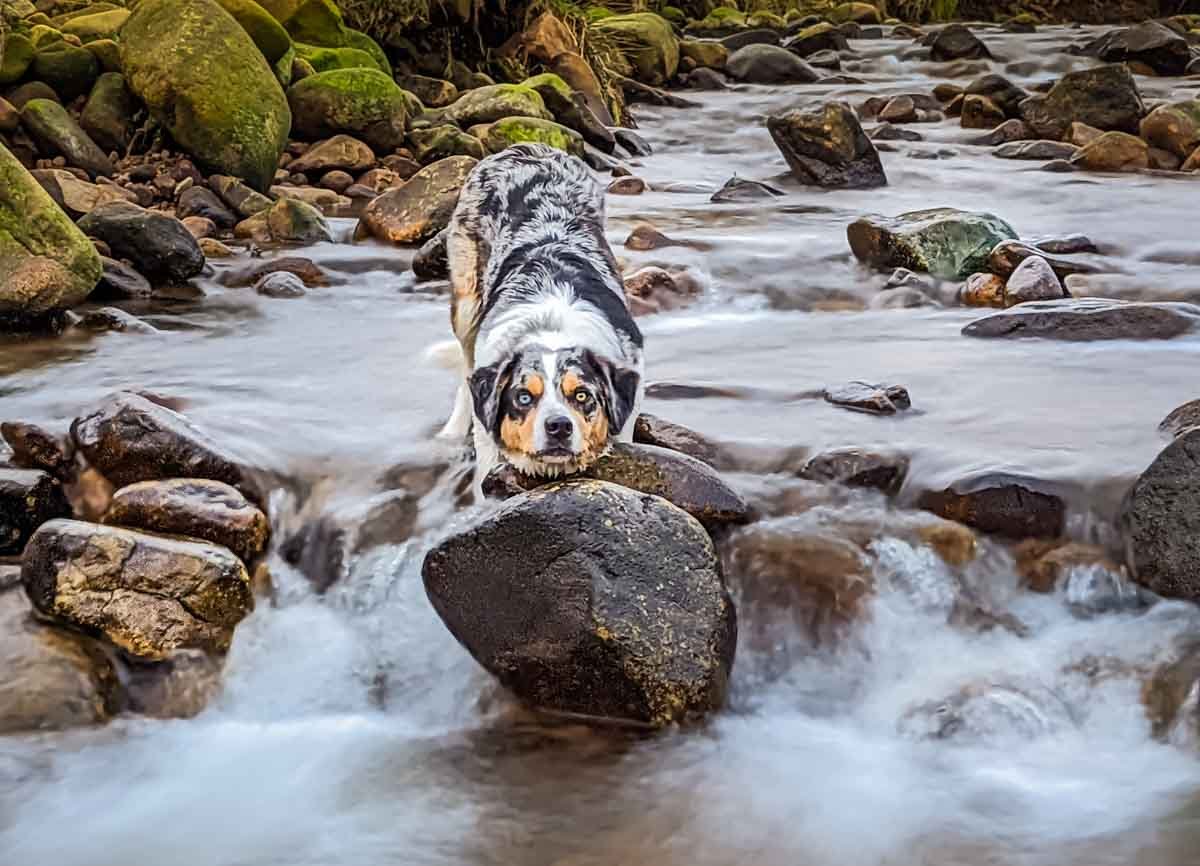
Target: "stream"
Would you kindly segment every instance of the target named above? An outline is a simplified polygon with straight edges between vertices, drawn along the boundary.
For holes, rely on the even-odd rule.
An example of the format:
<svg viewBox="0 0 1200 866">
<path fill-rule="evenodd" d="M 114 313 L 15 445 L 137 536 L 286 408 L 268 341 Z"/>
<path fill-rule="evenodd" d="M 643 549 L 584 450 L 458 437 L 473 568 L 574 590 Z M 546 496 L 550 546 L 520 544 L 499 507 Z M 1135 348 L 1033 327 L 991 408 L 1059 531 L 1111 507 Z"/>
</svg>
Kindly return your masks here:
<svg viewBox="0 0 1200 866">
<path fill-rule="evenodd" d="M 445 482 L 424 496 L 416 535 L 362 552 L 323 596 L 274 551 L 275 596 L 238 627 L 219 697 L 197 718 L 172 722 L 125 717 L 100 730 L 0 739 L 0 863 L 25 866 L 368 866 L 726 866 L 1182 866 L 1200 851 L 1200 750 L 1152 739 L 1134 670 L 1152 665 L 1183 635 L 1200 635 L 1200 608 L 1170 601 L 1083 613 L 1065 597 L 1020 591 L 1012 553 L 986 541 L 964 579 L 1028 628 L 1028 634 L 952 628 L 934 600 L 954 579 L 930 549 L 883 533 L 869 546 L 878 592 L 850 645 L 800 653 L 750 640 L 757 624 L 744 619 L 729 707 L 699 728 L 647 736 L 537 723 L 514 706 L 448 633 L 426 600 L 419 572 L 424 551 L 443 533 L 472 519 Z M 1164 444 L 1155 427 L 1172 408 L 1197 397 L 1200 335 L 1159 342 L 979 341 L 959 334 L 981 312 L 957 307 L 867 310 L 888 276 L 866 272 L 850 255 L 844 227 L 857 216 L 945 206 L 996 213 L 1026 238 L 1084 233 L 1099 245 L 1097 295 L 1200 301 L 1200 240 L 1193 215 L 1200 175 L 1044 173 L 1037 162 L 997 159 L 954 120 L 911 126 L 927 138 L 881 153 L 889 186 L 858 191 L 808 189 L 792 182 L 761 118 L 827 100 L 916 92 L 998 71 L 1024 87 L 1093 63 L 1062 50 L 1090 31 L 1048 27 L 1031 36 L 978 28 L 998 60 L 941 64 L 906 57 L 909 40 L 854 41 L 842 69 L 867 84 L 763 87 L 685 94 L 702 109 L 638 107 L 639 131 L 655 149 L 635 170 L 654 191 L 609 198 L 609 240 L 626 265 L 688 265 L 706 285 L 701 303 L 643 319 L 649 381 L 753 389 L 747 397 L 648 398 L 645 409 L 757 456 L 852 445 L 901 451 L 912 458 L 901 506 L 920 490 L 991 472 L 1033 476 L 1067 491 L 1070 534 L 1083 541 L 1110 541 L 1114 502 Z M 124 304 L 159 330 L 0 343 L 0 415 L 63 429 L 83 409 L 117 388 L 143 388 L 181 400 L 184 413 L 257 466 L 305 484 L 275 491 L 270 506 L 277 540 L 322 510 L 350 509 L 379 490 L 376 479 L 396 465 L 432 465 L 446 456 L 430 438 L 452 404 L 453 377 L 422 360 L 426 346 L 449 337 L 445 285 L 413 283 L 410 251 L 350 242 L 354 221 L 335 220 L 342 242 L 289 251 L 320 263 L 336 283 L 290 301 L 221 286 L 220 274 L 247 261 L 216 262 L 199 300 Z M 788 396 L 855 379 L 906 385 L 914 411 L 883 419 Z M 733 175 L 769 182 L 787 194 L 767 201 L 712 205 L 709 196 Z M 631 252 L 620 245 L 641 221 L 710 247 Z M 1146 101 L 1194 97 L 1200 79 L 1137 78 Z M 923 707 L 957 714 L 954 736 L 921 736 Z M 827 507 L 866 520 L 886 506 L 865 493 Z M 746 471 L 734 481 L 754 490 L 783 483 L 778 477 Z M 1109 677 L 1090 669 L 1098 658 L 1117 670 Z"/>
</svg>

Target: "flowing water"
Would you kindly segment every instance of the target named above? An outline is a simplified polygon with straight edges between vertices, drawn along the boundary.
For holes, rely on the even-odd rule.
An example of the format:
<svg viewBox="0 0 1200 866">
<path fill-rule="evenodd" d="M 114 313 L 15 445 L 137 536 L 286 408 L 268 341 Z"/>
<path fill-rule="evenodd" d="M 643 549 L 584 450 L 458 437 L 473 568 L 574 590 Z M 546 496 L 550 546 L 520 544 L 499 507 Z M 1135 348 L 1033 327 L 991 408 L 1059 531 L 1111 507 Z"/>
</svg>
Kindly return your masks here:
<svg viewBox="0 0 1200 866">
<path fill-rule="evenodd" d="M 125 718 L 99 731 L 0 740 L 0 863 L 24 866 L 458 864 L 807 864 L 811 866 L 1007 864 L 1182 866 L 1200 847 L 1200 767 L 1194 747 L 1154 741 L 1139 698 L 1140 678 L 1181 636 L 1200 633 L 1200 612 L 1188 605 L 1126 603 L 1131 593 L 1105 576 L 1076 572 L 1057 596 L 1020 592 L 1011 554 L 990 542 L 961 575 L 888 528 L 898 518 L 871 496 L 848 496 L 778 523 L 877 522 L 868 556 L 880 589 L 850 644 L 820 652 L 750 639 L 786 614 L 746 605 L 730 706 L 701 728 L 650 737 L 535 724 L 513 707 L 442 627 L 421 591 L 421 555 L 437 535 L 471 518 L 441 486 L 424 497 L 418 535 L 361 553 L 330 592 L 320 597 L 275 554 L 276 595 L 239 627 L 219 698 L 197 719 L 166 722 Z M 749 396 L 648 401 L 647 409 L 759 454 L 842 445 L 886 446 L 912 455 L 910 490 L 994 470 L 1061 482 L 1071 495 L 1073 535 L 1105 541 L 1114 493 L 1159 450 L 1158 420 L 1196 393 L 1200 341 L 1082 343 L 968 341 L 958 330 L 976 314 L 958 308 L 864 311 L 886 278 L 860 270 L 848 254 L 844 225 L 860 214 L 946 206 L 994 211 L 1026 237 L 1084 232 L 1100 244 L 1106 291 L 1127 297 L 1200 298 L 1200 242 L 1190 216 L 1199 185 L 1185 176 L 1048 174 L 1032 163 L 998 160 L 950 122 L 916 127 L 928 138 L 882 154 L 891 185 L 871 192 L 823 191 L 794 186 L 760 121 L 764 114 L 821 100 L 929 90 L 952 71 L 960 82 L 994 69 L 1027 86 L 1089 63 L 1061 52 L 1081 32 L 1049 28 L 1032 37 L 984 33 L 1000 61 L 938 66 L 907 57 L 907 41 L 856 42 L 846 69 L 868 85 L 758 88 L 697 95 L 703 110 L 645 109 L 638 116 L 655 153 L 638 170 L 658 191 L 610 201 L 610 239 L 630 264 L 690 265 L 707 283 L 702 304 L 643 320 L 652 381 L 756 388 Z M 0 345 L 0 415 L 63 426 L 84 407 L 117 387 L 147 388 L 183 400 L 186 413 L 259 465 L 306 484 L 272 496 L 277 538 L 317 510 L 356 507 L 390 466 L 438 461 L 428 436 L 450 405 L 452 378 L 423 364 L 423 348 L 447 334 L 446 297 L 405 272 L 409 252 L 339 242 L 304 250 L 339 279 L 299 300 L 271 300 L 209 280 L 203 300 L 132 309 L 161 330 Z M 907 385 L 915 411 L 886 420 L 788 396 L 852 378 Z M 1026 624 L 1026 635 L 947 626 L 947 601 L 961 583 Z M 711 205 L 706 194 L 734 174 L 778 184 L 788 195 L 768 202 Z M 712 247 L 629 254 L 618 245 L 638 220 Z M 1188 93 L 1196 80 L 1139 79 L 1149 100 Z M 738 476 L 749 490 L 786 486 L 780 477 Z"/>
</svg>

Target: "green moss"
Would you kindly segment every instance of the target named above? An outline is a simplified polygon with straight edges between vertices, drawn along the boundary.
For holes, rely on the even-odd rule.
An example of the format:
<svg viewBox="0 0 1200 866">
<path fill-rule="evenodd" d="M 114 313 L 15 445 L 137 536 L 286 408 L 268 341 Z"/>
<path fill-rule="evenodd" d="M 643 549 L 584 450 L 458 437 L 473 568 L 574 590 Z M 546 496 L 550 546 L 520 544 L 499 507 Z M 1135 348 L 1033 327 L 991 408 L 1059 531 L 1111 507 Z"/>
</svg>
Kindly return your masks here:
<svg viewBox="0 0 1200 866">
<path fill-rule="evenodd" d="M 94 246 L 4 145 L 0 142 L 0 312 L 37 315 L 57 307 L 69 307 L 83 301 L 95 286 L 101 275 L 101 263 Z M 54 284 L 31 287 L 17 276 L 28 267 L 33 257 L 42 257 L 58 265 L 48 268 L 62 278 Z"/>
<path fill-rule="evenodd" d="M 282 88 L 286 89 L 292 82 L 294 71 L 294 65 L 297 55 L 294 47 L 289 47 L 288 51 L 273 64 L 272 69 L 277 81 L 279 82 Z"/>
<path fill-rule="evenodd" d="M 344 24 L 339 8 L 330 0 L 306 0 L 296 8 L 291 16 L 282 23 L 295 40 L 330 47 L 341 47 L 349 44 L 349 34 Z"/>
<path fill-rule="evenodd" d="M 29 37 L 35 49 L 40 50 L 55 45 L 63 43 L 62 33 L 56 27 L 38 24 L 31 28 L 29 33 Z"/>
<path fill-rule="evenodd" d="M 30 68 L 31 76 L 50 85 L 63 100 L 70 100 L 89 92 L 100 72 L 99 63 L 95 56 L 84 48 L 62 43 L 38 51 Z"/>
<path fill-rule="evenodd" d="M 589 29 L 611 37 L 617 42 L 628 61 L 635 69 L 637 80 L 653 86 L 660 86 L 667 83 L 677 72 L 679 60 L 678 40 L 670 24 L 657 14 L 643 12 L 617 16 L 592 24 Z"/>
<path fill-rule="evenodd" d="M 120 72 L 122 68 L 119 45 L 113 40 L 103 39 L 86 43 L 85 48 L 97 58 L 102 72 Z"/>
<path fill-rule="evenodd" d="M 614 16 L 616 13 L 605 7 L 592 6 L 585 9 L 584 14 L 586 18 L 589 22 L 594 22 L 601 21 Z"/>
<path fill-rule="evenodd" d="M 77 17 L 63 25 L 62 33 L 77 36 L 83 44 L 102 39 L 116 39 L 121 28 L 129 17 L 130 13 L 125 9 L 116 9 L 109 11 Z"/>
<path fill-rule="evenodd" d="M 302 134 L 319 137 L 338 132 L 365 132 L 376 123 L 389 123 L 402 137 L 407 115 L 405 93 L 387 76 L 376 69 L 357 68 L 319 72 L 292 85 L 288 92 L 295 128 Z"/>
<path fill-rule="evenodd" d="M 687 16 L 682 9 L 672 6 L 664 6 L 660 11 L 661 16 L 674 25 L 681 27 L 687 23 Z"/>
<path fill-rule="evenodd" d="M 488 123 L 508 117 L 523 116 L 551 120 L 551 115 L 539 93 L 521 85 L 497 84 L 468 91 L 443 111 L 443 118 L 464 128 L 483 123 Z"/>
<path fill-rule="evenodd" d="M 755 12 L 746 19 L 747 26 L 751 28 L 763 28 L 781 30 L 786 27 L 786 22 L 784 18 L 774 13 L 768 12 Z"/>
<path fill-rule="evenodd" d="M 745 19 L 744 14 L 735 8 L 727 6 L 723 6 L 713 9 L 705 18 L 718 22 L 729 22 L 737 24 L 744 23 Z"/>
<path fill-rule="evenodd" d="M 221 7 L 232 16 L 251 38 L 269 64 L 276 64 L 291 48 L 291 40 L 285 29 L 273 18 L 269 12 L 254 0 L 217 0 Z"/>
<path fill-rule="evenodd" d="M 394 74 L 386 54 L 376 41 L 366 34 L 359 31 L 347 28 L 346 32 L 347 36 L 347 47 L 365 52 L 373 58 L 377 67 L 384 73 L 390 77 Z"/>
<path fill-rule="evenodd" d="M 486 143 L 488 150 L 497 153 L 514 144 L 525 142 L 541 143 L 569 153 L 580 154 L 583 150 L 583 139 L 579 134 L 555 122 L 538 118 L 518 117 L 508 117 L 492 123 L 488 129 Z"/>
<path fill-rule="evenodd" d="M 424 165 L 452 156 L 470 156 L 479 160 L 485 156 L 484 145 L 479 139 L 450 124 L 443 125 L 410 131 L 409 136 L 417 160 Z"/>
<path fill-rule="evenodd" d="M 296 55 L 307 61 L 316 72 L 326 72 L 331 70 L 364 68 L 381 71 L 373 57 L 366 52 L 353 48 L 333 48 L 309 45 L 297 42 L 295 46 Z"/>
<path fill-rule="evenodd" d="M 536 91 L 549 106 L 547 97 L 564 99 L 569 102 L 572 97 L 572 89 L 559 75 L 552 73 L 542 73 L 528 78 L 518 86 Z"/>
<path fill-rule="evenodd" d="M 2 59 L 0 59 L 0 85 L 6 85 L 18 81 L 25 73 L 32 62 L 35 53 L 33 44 L 27 36 L 17 33 L 9 33 L 4 42 Z"/>
<path fill-rule="evenodd" d="M 269 188 L 292 121 L 285 96 L 265 58 L 245 30 L 213 0 L 141 0 L 122 32 L 122 59 L 128 84 L 179 144 L 210 170 L 239 177 L 260 191 Z"/>
</svg>

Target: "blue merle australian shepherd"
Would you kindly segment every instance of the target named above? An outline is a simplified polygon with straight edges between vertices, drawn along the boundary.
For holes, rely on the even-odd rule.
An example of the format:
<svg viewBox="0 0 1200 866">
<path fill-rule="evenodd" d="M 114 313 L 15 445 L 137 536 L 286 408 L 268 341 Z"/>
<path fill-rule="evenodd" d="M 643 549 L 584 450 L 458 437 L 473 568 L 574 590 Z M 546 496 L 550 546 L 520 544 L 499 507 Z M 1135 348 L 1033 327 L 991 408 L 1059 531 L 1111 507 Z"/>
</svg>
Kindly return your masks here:
<svg viewBox="0 0 1200 866">
<path fill-rule="evenodd" d="M 630 313 L 618 266 L 604 235 L 604 191 L 581 160 L 545 146 L 522 143 L 480 162 L 467 180 L 447 233 L 452 288 L 451 323 L 461 349 L 464 380 L 441 438 L 462 439 L 472 429 L 476 456 L 476 487 L 493 467 L 505 461 L 527 475 L 553 477 L 584 470 L 607 450 L 613 441 L 629 441 L 642 394 L 643 338 Z"/>
</svg>

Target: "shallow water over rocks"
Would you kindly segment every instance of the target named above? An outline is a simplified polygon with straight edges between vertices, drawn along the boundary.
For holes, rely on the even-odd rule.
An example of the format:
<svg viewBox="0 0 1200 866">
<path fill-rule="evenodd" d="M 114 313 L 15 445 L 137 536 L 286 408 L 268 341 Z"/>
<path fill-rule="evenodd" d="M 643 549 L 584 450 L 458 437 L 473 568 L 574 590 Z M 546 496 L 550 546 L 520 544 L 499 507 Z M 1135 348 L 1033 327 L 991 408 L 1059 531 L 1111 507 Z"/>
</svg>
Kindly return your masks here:
<svg viewBox="0 0 1200 866">
<path fill-rule="evenodd" d="M 347 572 L 322 595 L 275 551 L 275 595 L 237 629 L 220 697 L 192 721 L 121 720 L 102 730 L 0 740 L 0 862 L 99 866 L 156 861 L 188 866 L 404 864 L 713 864 L 1179 866 L 1200 846 L 1200 765 L 1194 752 L 1155 741 L 1139 697 L 1143 677 L 1200 628 L 1200 611 L 1186 603 L 1124 604 L 1128 589 L 1080 565 L 1052 595 L 1022 591 L 1012 551 L 988 539 L 965 561 L 946 556 L 877 493 L 826 489 L 792 477 L 820 450 L 850 446 L 900 453 L 910 460 L 900 504 L 962 480 L 998 475 L 1035 479 L 1066 498 L 1068 535 L 1105 545 L 1117 499 L 1165 443 L 1155 428 L 1168 412 L 1197 395 L 1200 335 L 1145 342 L 979 341 L 960 334 L 982 311 L 956 308 L 865 310 L 890 275 L 868 273 L 850 255 L 844 227 L 859 216 L 945 206 L 996 213 L 1025 239 L 1086 233 L 1101 252 L 1079 256 L 1105 273 L 1072 277 L 1072 292 L 1155 300 L 1200 300 L 1200 242 L 1190 219 L 1200 179 L 1174 174 L 1049 174 L 1036 162 L 997 159 L 954 120 L 911 126 L 925 138 L 881 153 L 890 186 L 860 191 L 806 189 L 793 182 L 761 119 L 780 110 L 915 92 L 997 70 L 1026 88 L 1093 62 L 1060 50 L 1091 32 L 1050 27 L 1027 37 L 979 29 L 996 60 L 932 64 L 907 40 L 853 41 L 842 70 L 867 84 L 754 87 L 690 94 L 704 109 L 641 108 L 639 131 L 656 150 L 634 167 L 651 191 L 610 198 L 609 240 L 629 265 L 687 266 L 704 279 L 703 302 L 644 319 L 651 381 L 701 387 L 661 389 L 645 409 L 703 432 L 742 462 L 734 479 L 752 500 L 783 510 L 787 530 L 819 537 L 807 550 L 856 549 L 852 561 L 874 588 L 845 640 L 819 648 L 798 639 L 789 616 L 735 572 L 727 575 L 743 621 L 729 707 L 703 728 L 655 737 L 537 724 L 512 705 L 442 627 L 421 589 L 420 559 L 439 534 L 473 516 L 454 510 L 454 484 L 427 477 L 414 539 L 364 548 L 339 565 Z M 292 481 L 270 497 L 276 539 L 286 539 L 321 512 L 356 507 L 388 472 L 409 478 L 447 458 L 428 438 L 451 404 L 452 377 L 421 360 L 426 346 L 447 336 L 444 286 L 413 283 L 410 251 L 348 243 L 353 223 L 337 221 L 338 241 L 300 250 L 328 271 L 330 284 L 288 300 L 223 286 L 222 273 L 251 260 L 216 261 L 199 300 L 120 303 L 159 329 L 0 344 L 2 419 L 42 422 L 59 429 L 106 392 L 129 386 L 164 394 L 250 463 Z M 906 386 L 913 408 L 887 417 L 848 412 L 820 398 L 823 389 L 856 380 Z M 620 244 L 641 221 L 702 245 L 630 252 Z M 783 197 L 715 204 L 708 200 L 732 175 L 770 183 Z M 1015 618 L 1023 628 L 972 628 L 953 615 L 958 599 Z M 1198 79 L 1138 78 L 1147 101 L 1195 93 Z"/>
</svg>

